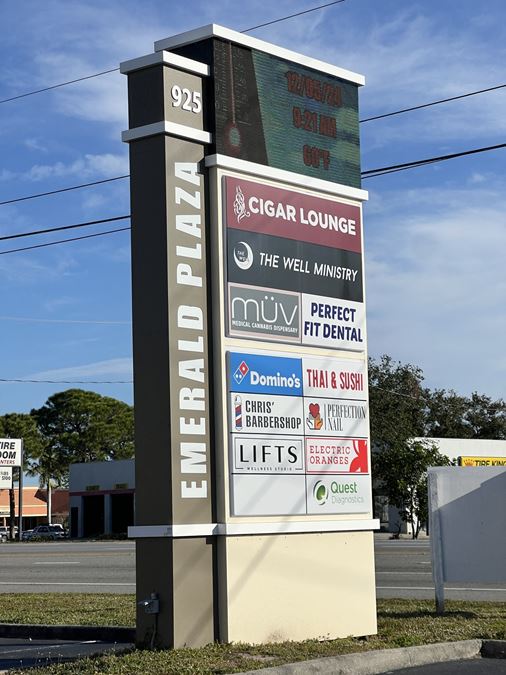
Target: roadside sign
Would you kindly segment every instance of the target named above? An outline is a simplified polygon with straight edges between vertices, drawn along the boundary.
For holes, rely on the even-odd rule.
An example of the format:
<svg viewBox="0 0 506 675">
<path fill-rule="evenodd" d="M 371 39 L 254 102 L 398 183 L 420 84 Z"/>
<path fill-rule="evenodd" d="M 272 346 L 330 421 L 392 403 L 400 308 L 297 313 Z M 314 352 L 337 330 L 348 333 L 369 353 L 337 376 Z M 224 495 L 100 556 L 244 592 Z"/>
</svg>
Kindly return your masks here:
<svg viewBox="0 0 506 675">
<path fill-rule="evenodd" d="M 0 470 L 0 489 L 8 489 L 12 488 L 12 467 L 2 467 Z"/>
<path fill-rule="evenodd" d="M 22 439 L 2 438 L 4 439 L 0 439 L 0 466 L 20 467 L 22 464 L 22 453 L 23 443 Z"/>
<path fill-rule="evenodd" d="M 458 456 L 458 462 L 459 466 L 466 467 L 473 466 L 471 467 L 488 466 L 496 466 L 500 467 L 502 466 L 506 466 L 506 457 L 492 457 L 470 456 Z"/>
</svg>

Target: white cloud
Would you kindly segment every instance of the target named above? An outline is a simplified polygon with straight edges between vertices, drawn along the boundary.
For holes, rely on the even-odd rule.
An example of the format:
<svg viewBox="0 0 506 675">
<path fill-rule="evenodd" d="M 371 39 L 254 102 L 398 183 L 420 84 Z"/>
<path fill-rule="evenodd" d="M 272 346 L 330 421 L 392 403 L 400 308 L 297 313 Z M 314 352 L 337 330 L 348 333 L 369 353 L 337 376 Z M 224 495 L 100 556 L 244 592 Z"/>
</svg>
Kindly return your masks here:
<svg viewBox="0 0 506 675">
<path fill-rule="evenodd" d="M 26 376 L 27 379 L 60 379 L 94 378 L 105 379 L 109 378 L 116 379 L 132 379 L 132 358 L 125 357 L 67 367 L 37 372 Z"/>
<path fill-rule="evenodd" d="M 23 141 L 24 146 L 31 150 L 33 150 L 41 152 L 47 152 L 48 150 L 38 139 L 34 138 L 28 138 Z"/>
<path fill-rule="evenodd" d="M 40 261 L 41 259 L 34 256 L 27 255 L 23 253 L 0 256 L 0 279 L 4 282 L 12 282 L 14 287 L 44 283 L 54 279 L 60 279 L 73 273 L 76 267 L 76 263 L 73 257 L 66 252 L 61 251 L 60 253 L 47 260 L 44 264 Z"/>
<path fill-rule="evenodd" d="M 59 297 L 49 298 L 44 300 L 43 305 L 42 304 L 43 309 L 49 312 L 54 312 L 55 310 L 59 310 L 63 307 L 75 307 L 78 302 L 77 298 L 70 296 L 61 296 Z"/>
<path fill-rule="evenodd" d="M 499 336 L 506 334 L 506 316 L 502 310 L 506 297 L 506 279 L 504 275 L 504 252 L 506 248 L 506 220 L 502 206 L 502 192 L 489 189 L 469 191 L 440 188 L 385 195 L 382 209 L 366 218 L 366 257 L 369 345 L 371 354 L 389 353 L 395 358 L 422 366 L 430 386 L 456 389 L 468 394 L 474 389 L 498 397 L 503 395 L 502 385 L 505 367 L 502 341 Z"/>
<path fill-rule="evenodd" d="M 120 175 L 125 175 L 129 172 L 128 165 L 128 159 L 126 155 L 116 155 L 109 153 L 95 155 L 91 154 L 87 154 L 71 163 L 67 164 L 60 161 L 53 164 L 37 164 L 31 167 L 31 169 L 23 174 L 22 177 L 32 181 L 39 181 L 54 177 L 60 177 L 76 175 L 83 179 L 98 177 L 108 178 Z"/>
<path fill-rule="evenodd" d="M 16 177 L 16 173 L 6 169 L 2 169 L 1 171 L 0 169 L 0 181 L 6 181 L 11 180 Z"/>
<path fill-rule="evenodd" d="M 82 207 L 89 211 L 94 211 L 98 209 L 102 212 L 104 205 L 108 203 L 108 201 L 104 195 L 95 193 L 88 193 L 83 197 L 82 202 Z"/>
</svg>

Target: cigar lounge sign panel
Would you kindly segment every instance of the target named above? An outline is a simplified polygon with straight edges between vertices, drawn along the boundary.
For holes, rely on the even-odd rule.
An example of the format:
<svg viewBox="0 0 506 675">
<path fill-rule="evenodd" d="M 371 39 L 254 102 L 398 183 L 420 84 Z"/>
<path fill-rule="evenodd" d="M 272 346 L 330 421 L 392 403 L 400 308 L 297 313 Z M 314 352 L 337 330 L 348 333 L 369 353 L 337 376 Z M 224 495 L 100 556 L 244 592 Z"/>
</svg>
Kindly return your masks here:
<svg viewBox="0 0 506 675">
<path fill-rule="evenodd" d="M 363 280 L 361 211 L 357 205 L 251 180 L 226 176 L 223 181 L 227 233 L 228 329 L 230 336 L 247 337 L 362 352 L 366 349 Z"/>
</svg>

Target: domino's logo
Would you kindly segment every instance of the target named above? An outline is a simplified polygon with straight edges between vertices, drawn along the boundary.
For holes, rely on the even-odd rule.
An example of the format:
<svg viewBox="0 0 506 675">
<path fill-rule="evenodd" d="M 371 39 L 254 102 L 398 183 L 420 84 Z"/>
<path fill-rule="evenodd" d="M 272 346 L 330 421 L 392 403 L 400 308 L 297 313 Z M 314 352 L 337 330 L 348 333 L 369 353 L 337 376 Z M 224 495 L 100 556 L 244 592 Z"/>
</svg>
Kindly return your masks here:
<svg viewBox="0 0 506 675">
<path fill-rule="evenodd" d="M 242 392 L 271 395 L 302 396 L 302 359 L 262 353 L 244 353 L 230 352 L 228 356 L 228 391 L 240 393 Z"/>
<path fill-rule="evenodd" d="M 234 372 L 233 377 L 236 383 L 239 384 L 243 381 L 244 377 L 248 374 L 249 370 L 247 363 L 243 360 Z"/>
</svg>

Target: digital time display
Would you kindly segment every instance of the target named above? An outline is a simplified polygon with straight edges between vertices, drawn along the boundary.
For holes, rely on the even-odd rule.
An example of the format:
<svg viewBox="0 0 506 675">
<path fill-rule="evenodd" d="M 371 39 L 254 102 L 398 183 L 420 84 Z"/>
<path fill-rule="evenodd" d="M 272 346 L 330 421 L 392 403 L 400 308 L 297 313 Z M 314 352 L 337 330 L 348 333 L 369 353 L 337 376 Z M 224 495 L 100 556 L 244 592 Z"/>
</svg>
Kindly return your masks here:
<svg viewBox="0 0 506 675">
<path fill-rule="evenodd" d="M 214 53 L 216 152 L 360 188 L 360 168 L 358 122 L 358 89 L 357 85 L 269 54 L 214 39 L 213 49 Z"/>
</svg>

